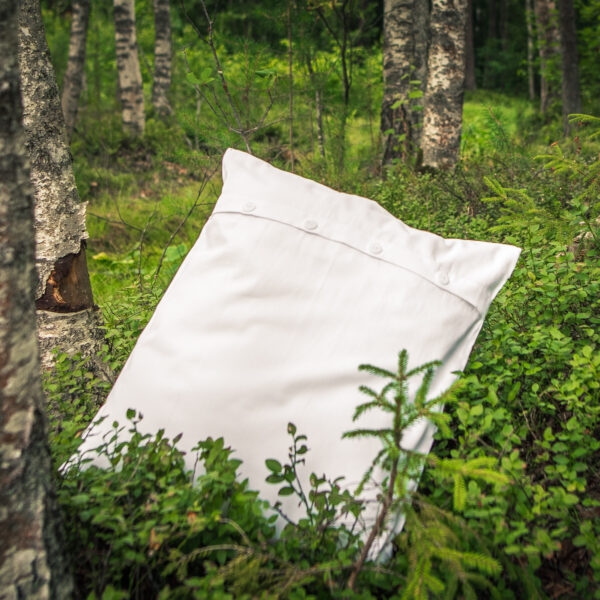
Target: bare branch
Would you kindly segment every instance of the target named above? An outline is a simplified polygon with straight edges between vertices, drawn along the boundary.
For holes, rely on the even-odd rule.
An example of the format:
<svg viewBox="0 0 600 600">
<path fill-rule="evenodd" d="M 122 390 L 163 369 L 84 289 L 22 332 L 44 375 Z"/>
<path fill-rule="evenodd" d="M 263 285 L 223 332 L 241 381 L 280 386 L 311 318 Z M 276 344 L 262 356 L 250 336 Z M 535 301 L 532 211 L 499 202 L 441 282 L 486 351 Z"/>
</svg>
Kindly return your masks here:
<svg viewBox="0 0 600 600">
<path fill-rule="evenodd" d="M 193 203 L 185 216 L 170 236 L 164 248 L 155 272 L 152 285 L 156 282 L 168 249 L 173 241 L 198 205 L 201 196 L 208 183 L 217 170 L 214 169 L 204 176 L 201 186 Z"/>
<path fill-rule="evenodd" d="M 238 132 L 244 141 L 247 150 L 249 154 L 253 154 L 250 145 L 247 135 L 241 121 L 239 114 L 229 90 L 227 82 L 225 78 L 224 72 L 217 53 L 213 38 L 213 23 L 207 10 L 204 0 L 199 0 L 208 24 L 208 44 L 211 50 L 213 57 L 221 83 L 239 130 Z M 183 0 L 179 0 L 185 16 L 199 36 L 202 37 L 199 29 L 188 14 Z"/>
</svg>

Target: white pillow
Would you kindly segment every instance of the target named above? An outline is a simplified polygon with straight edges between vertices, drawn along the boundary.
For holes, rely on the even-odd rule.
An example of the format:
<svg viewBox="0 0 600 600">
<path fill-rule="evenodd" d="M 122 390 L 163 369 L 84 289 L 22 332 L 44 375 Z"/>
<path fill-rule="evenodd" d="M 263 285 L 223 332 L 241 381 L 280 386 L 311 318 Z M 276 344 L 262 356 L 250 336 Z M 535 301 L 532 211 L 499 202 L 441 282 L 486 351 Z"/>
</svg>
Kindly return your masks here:
<svg viewBox="0 0 600 600">
<path fill-rule="evenodd" d="M 444 238 L 408 227 L 371 200 L 342 193 L 281 170 L 240 151 L 229 149 L 223 159 L 223 190 L 213 212 L 143 332 L 98 417 L 107 417 L 100 425 L 90 426 L 79 452 L 94 448 L 115 419 L 124 425 L 129 407 L 144 413 L 140 429 L 151 434 L 163 428 L 169 438 L 183 433 L 178 445 L 193 467 L 194 453 L 188 452 L 200 439 L 223 436 L 242 461 L 241 474 L 266 500 L 283 502 L 283 511 L 294 520 L 303 515 L 294 498 L 277 497 L 278 486 L 265 483 L 267 457 L 285 461 L 290 440 L 285 426 L 292 421 L 308 438 L 309 453 L 302 473 L 306 490 L 311 472 L 333 478 L 344 474 L 346 485 L 354 489 L 381 446 L 375 439 L 341 439 L 343 433 L 357 427 L 351 420 L 356 406 L 365 399 L 357 390 L 363 384 L 379 389 L 384 381 L 356 369 L 365 362 L 395 371 L 399 350 L 408 349 L 409 368 L 437 359 L 444 361 L 433 382 L 431 395 L 438 395 L 454 381 L 453 371 L 463 370 L 489 305 L 516 265 L 520 249 L 505 245 Z M 426 422 L 418 422 L 403 440 L 404 447 L 427 453 L 431 449 L 434 427 Z M 387 427 L 389 418 L 373 412 L 360 421 L 360 426 Z M 402 524 L 401 518 L 389 528 L 397 532 Z M 373 500 L 377 491 L 372 489 L 364 495 Z"/>
</svg>

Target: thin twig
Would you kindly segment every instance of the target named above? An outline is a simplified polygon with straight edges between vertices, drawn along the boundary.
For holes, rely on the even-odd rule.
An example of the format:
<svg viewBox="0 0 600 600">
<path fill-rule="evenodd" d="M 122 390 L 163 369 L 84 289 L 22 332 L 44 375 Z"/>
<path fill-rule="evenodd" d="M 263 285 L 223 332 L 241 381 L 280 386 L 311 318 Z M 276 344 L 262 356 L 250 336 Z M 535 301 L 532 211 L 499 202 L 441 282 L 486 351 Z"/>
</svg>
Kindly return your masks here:
<svg viewBox="0 0 600 600">
<path fill-rule="evenodd" d="M 204 0 L 199 0 L 208 24 L 208 44 L 211 50 L 221 84 L 225 93 L 233 115 L 239 129 L 239 133 L 244 141 L 247 150 L 249 154 L 253 154 L 238 112 L 232 97 L 225 77 L 224 72 L 217 53 L 213 38 L 213 23 L 207 10 Z M 198 35 L 202 36 L 198 28 L 188 14 L 183 0 L 181 0 L 181 5 L 185 16 L 195 30 Z"/>
<path fill-rule="evenodd" d="M 369 536 L 362 549 L 361 553 L 354 566 L 347 583 L 347 588 L 355 592 L 355 585 L 357 576 L 362 569 L 372 545 L 375 539 L 379 534 L 383 526 L 393 499 L 395 482 L 397 475 L 398 459 L 396 459 L 392 466 L 387 492 L 384 498 L 382 506 L 377 517 L 376 521 L 369 534 Z"/>
<path fill-rule="evenodd" d="M 154 276 L 152 286 L 156 282 L 168 249 L 173 241 L 198 205 L 201 196 L 208 182 L 212 177 L 216 171 L 214 168 L 213 171 L 205 175 L 193 204 L 190 207 L 186 215 L 172 233 L 165 246 L 162 253 L 156 270 Z"/>
<path fill-rule="evenodd" d="M 134 229 L 141 232 L 142 231 L 141 229 L 126 222 L 122 216 L 120 211 L 120 207 L 116 196 L 113 196 L 113 201 L 119 218 L 122 223 L 126 226 Z"/>
<path fill-rule="evenodd" d="M 155 216 L 157 212 L 158 208 L 159 202 L 155 202 L 154 209 L 153 211 L 147 220 L 143 230 L 141 233 L 139 243 L 138 249 L 139 253 L 138 260 L 138 281 L 140 292 L 143 292 L 142 262 L 142 254 L 144 239 L 149 227 Z"/>
<path fill-rule="evenodd" d="M 142 231 L 142 229 L 128 223 L 125 223 L 121 220 L 115 220 L 93 213 L 89 211 L 86 211 L 87 215 L 91 216 L 98 219 L 106 222 L 112 225 L 123 225 L 126 227 L 128 227 L 140 232 Z"/>
<path fill-rule="evenodd" d="M 211 87 L 211 91 L 215 100 L 215 107 L 211 102 L 206 95 L 202 89 L 198 84 L 193 84 L 196 92 L 198 94 L 206 101 L 215 116 L 220 119 L 225 127 L 229 129 L 229 124 L 227 119 L 227 115 L 220 105 L 216 96 L 213 89 Z M 189 64 L 187 56 L 187 48 L 183 48 L 184 59 L 188 73 L 193 73 Z"/>
</svg>

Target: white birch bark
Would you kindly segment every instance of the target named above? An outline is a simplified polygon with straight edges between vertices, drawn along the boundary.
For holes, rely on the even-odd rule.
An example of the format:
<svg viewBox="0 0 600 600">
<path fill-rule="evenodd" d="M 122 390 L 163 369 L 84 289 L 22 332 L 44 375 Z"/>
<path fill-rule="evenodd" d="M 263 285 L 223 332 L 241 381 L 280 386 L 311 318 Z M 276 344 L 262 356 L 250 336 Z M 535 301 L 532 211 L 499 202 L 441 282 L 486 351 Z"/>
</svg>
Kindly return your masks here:
<svg viewBox="0 0 600 600">
<path fill-rule="evenodd" d="M 406 159 L 418 151 L 421 134 L 422 112 L 414 108 L 423 102 L 422 98 L 410 98 L 410 92 L 424 92 L 427 78 L 428 32 L 429 9 L 428 0 L 384 0 L 384 21 L 383 70 L 384 90 L 381 117 L 381 130 L 384 136 L 383 164 L 388 164 L 394 158 Z"/>
<path fill-rule="evenodd" d="M 414 59 L 413 14 L 415 0 L 384 0 L 383 33 L 383 77 L 384 87 L 381 116 L 381 129 L 384 139 L 383 164 L 389 164 L 393 158 L 406 159 L 410 151 L 410 145 L 412 138 L 411 123 L 409 117 L 408 93 L 410 88 L 411 68 Z"/>
<path fill-rule="evenodd" d="M 32 192 L 27 167 L 17 58 L 18 0 L 0 0 L 0 146 L 0 302 L 0 600 L 70 598 L 72 591 L 72 581 L 62 549 L 60 518 L 53 493 L 50 458 L 46 437 L 46 426 L 36 334 L 34 298 L 35 274 L 35 257 Z"/>
<path fill-rule="evenodd" d="M 170 91 L 171 81 L 171 60 L 172 50 L 170 9 L 169 0 L 153 0 L 155 29 L 154 70 L 154 76 L 152 94 L 152 99 L 153 107 L 157 114 L 161 116 L 166 116 L 172 112 L 168 97 Z"/>
<path fill-rule="evenodd" d="M 123 127 L 126 133 L 135 137 L 142 135 L 145 127 L 143 88 L 138 52 L 135 19 L 135 13 L 134 0 L 114 0 L 115 37 L 116 41 L 116 54 L 119 84 L 119 98 L 121 105 Z"/>
<path fill-rule="evenodd" d="M 103 337 L 98 325 L 100 317 L 98 309 L 94 305 L 85 256 L 85 242 L 87 235 L 85 224 L 86 205 L 80 201 L 73 174 L 71 154 L 66 143 L 64 123 L 54 71 L 51 64 L 38 0 L 21 0 L 19 19 L 19 63 L 26 147 L 30 162 L 30 176 L 34 191 L 37 281 L 35 295 L 40 332 L 41 365 L 48 370 L 53 364 L 52 350 L 58 347 L 70 355 L 80 350 L 85 357 L 96 359 Z M 102 373 L 101 362 L 96 362 L 98 373 Z M 50 318 L 47 314 L 48 310 L 54 314 Z"/>
<path fill-rule="evenodd" d="M 69 52 L 67 66 L 63 81 L 63 88 L 61 100 L 68 142 L 71 139 L 77 116 L 79 101 L 83 84 L 85 63 L 87 34 L 90 5 L 90 0 L 74 0 L 72 8 L 72 19 L 70 33 Z"/>
<path fill-rule="evenodd" d="M 459 160 L 462 123 L 462 115 L 465 78 L 465 32 L 467 0 L 434 0 L 430 19 L 431 37 L 428 65 L 428 82 L 425 97 L 425 108 L 422 143 L 424 167 L 445 169 L 452 168 Z"/>
</svg>

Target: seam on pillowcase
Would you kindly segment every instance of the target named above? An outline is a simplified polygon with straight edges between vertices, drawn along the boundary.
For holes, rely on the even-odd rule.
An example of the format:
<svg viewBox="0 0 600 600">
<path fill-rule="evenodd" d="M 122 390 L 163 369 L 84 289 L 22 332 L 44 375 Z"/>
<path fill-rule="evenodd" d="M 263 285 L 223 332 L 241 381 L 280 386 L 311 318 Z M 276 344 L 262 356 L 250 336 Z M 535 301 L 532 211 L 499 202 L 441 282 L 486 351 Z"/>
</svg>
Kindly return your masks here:
<svg viewBox="0 0 600 600">
<path fill-rule="evenodd" d="M 428 277 L 403 265 L 397 263 L 382 257 L 376 256 L 364 250 L 344 241 L 335 239 L 325 235 L 317 231 L 308 231 L 302 227 L 287 222 L 276 218 L 234 210 L 226 209 L 221 209 L 212 213 L 209 220 L 221 214 L 227 214 L 266 220 L 301 231 L 307 235 L 313 235 L 334 243 L 339 244 L 358 252 L 374 260 L 380 261 L 410 273 L 422 279 L 438 289 L 460 300 L 476 311 L 480 318 L 483 318 L 484 314 L 476 305 L 457 293 L 438 284 Z"/>
</svg>

